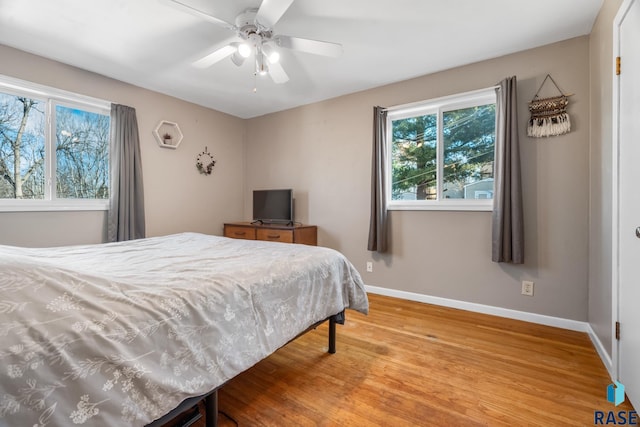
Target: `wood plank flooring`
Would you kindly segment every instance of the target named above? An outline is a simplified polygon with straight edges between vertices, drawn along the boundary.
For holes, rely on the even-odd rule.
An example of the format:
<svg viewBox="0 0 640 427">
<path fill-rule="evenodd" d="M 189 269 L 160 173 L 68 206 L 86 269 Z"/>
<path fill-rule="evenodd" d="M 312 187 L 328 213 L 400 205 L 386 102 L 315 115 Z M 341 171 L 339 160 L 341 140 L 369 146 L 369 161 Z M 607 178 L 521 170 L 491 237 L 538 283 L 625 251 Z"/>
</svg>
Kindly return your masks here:
<svg viewBox="0 0 640 427">
<path fill-rule="evenodd" d="M 243 426 L 547 426 L 594 425 L 594 411 L 633 410 L 627 402 L 617 407 L 606 401 L 606 388 L 611 380 L 586 334 L 496 317 L 370 294 L 370 315 L 366 316 L 348 310 L 346 325 L 338 325 L 337 354 L 326 354 L 328 328 L 324 325 L 289 344 L 227 384 L 219 393 L 219 407 Z M 221 415 L 218 422 L 223 427 L 235 425 Z"/>
</svg>

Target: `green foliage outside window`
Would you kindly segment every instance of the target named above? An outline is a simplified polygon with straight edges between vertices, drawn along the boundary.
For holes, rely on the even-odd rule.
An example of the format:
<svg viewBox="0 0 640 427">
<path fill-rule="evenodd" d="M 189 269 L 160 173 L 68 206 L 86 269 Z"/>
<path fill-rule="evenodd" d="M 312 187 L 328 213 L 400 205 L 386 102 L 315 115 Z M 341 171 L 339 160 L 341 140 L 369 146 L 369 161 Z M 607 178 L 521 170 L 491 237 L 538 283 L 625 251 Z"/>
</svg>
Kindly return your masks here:
<svg viewBox="0 0 640 427">
<path fill-rule="evenodd" d="M 493 165 L 495 137 L 495 103 L 442 112 L 442 136 L 438 135 L 439 131 L 438 114 L 435 113 L 393 120 L 391 129 L 392 139 L 392 200 L 435 200 L 438 196 L 438 163 L 442 164 L 442 197 L 451 199 L 470 198 L 478 198 L 480 193 L 484 196 L 492 194 Z M 488 190 L 469 192 L 464 191 L 471 184 L 485 182 Z M 439 156 L 438 142 L 441 138 L 442 150 Z"/>
</svg>

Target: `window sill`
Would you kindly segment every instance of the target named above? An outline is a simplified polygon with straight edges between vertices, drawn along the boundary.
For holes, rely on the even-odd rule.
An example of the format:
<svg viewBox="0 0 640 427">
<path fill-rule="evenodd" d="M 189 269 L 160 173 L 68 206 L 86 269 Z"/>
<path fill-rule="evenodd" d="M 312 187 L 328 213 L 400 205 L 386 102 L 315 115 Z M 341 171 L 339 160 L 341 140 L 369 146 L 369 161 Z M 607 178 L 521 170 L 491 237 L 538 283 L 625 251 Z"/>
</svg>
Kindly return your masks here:
<svg viewBox="0 0 640 427">
<path fill-rule="evenodd" d="M 61 211 L 107 211 L 109 208 L 109 201 L 99 201 L 95 200 L 89 201 L 82 201 L 78 200 L 70 201 L 68 200 L 62 201 L 26 200 L 4 200 L 0 202 L 0 212 L 16 212 Z"/>
<path fill-rule="evenodd" d="M 460 201 L 450 201 L 442 202 L 430 201 L 405 203 L 391 202 L 387 204 L 387 210 L 413 210 L 436 211 L 493 211 L 493 200 L 488 203 L 485 201 L 480 202 L 465 200 Z"/>
</svg>

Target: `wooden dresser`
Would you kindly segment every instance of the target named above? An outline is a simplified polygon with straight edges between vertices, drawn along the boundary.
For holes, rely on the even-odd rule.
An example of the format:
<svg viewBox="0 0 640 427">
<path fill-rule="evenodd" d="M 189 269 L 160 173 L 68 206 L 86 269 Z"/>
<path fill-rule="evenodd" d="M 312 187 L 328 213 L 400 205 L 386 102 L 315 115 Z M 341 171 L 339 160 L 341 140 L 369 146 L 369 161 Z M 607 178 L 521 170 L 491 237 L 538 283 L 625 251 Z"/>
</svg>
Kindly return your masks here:
<svg viewBox="0 0 640 427">
<path fill-rule="evenodd" d="M 317 226 L 311 225 L 294 225 L 272 224 L 253 224 L 249 222 L 236 222 L 234 223 L 224 223 L 224 236 L 232 238 L 254 240 L 274 241 L 288 243 L 296 243 L 317 246 Z"/>
</svg>

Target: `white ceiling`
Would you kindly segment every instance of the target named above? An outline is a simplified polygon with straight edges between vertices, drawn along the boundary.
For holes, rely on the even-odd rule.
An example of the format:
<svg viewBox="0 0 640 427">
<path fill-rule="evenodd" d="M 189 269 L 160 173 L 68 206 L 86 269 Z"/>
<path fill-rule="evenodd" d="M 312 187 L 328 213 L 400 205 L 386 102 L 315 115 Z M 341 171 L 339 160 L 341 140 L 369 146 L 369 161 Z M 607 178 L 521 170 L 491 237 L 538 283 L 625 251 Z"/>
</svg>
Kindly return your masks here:
<svg viewBox="0 0 640 427">
<path fill-rule="evenodd" d="M 341 43 L 344 53 L 337 59 L 282 49 L 281 63 L 291 79 L 285 84 L 274 84 L 269 77 L 254 77 L 251 61 L 238 68 L 227 58 L 207 69 L 197 69 L 192 62 L 224 44 L 235 33 L 187 12 L 168 0 L 0 0 L 0 43 L 139 86 L 170 95 L 243 118 L 249 118 L 354 92 L 590 33 L 592 26 L 603 0 L 296 0 L 275 26 L 275 33 Z M 245 9 L 258 7 L 261 0 L 181 0 L 192 6 L 230 22 Z"/>
</svg>

